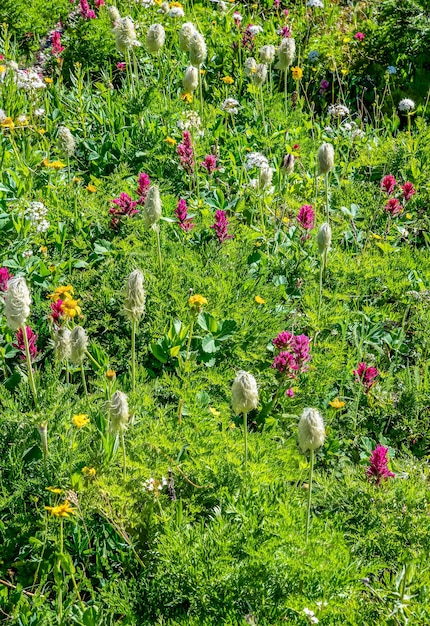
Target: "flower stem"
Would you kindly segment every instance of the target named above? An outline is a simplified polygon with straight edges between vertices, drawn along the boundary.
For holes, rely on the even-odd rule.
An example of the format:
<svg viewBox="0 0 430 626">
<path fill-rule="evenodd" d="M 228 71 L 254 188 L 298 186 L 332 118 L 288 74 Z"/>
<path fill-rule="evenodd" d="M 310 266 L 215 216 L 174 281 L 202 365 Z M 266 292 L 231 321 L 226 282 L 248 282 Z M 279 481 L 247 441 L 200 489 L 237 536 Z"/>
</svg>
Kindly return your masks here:
<svg viewBox="0 0 430 626">
<path fill-rule="evenodd" d="M 288 112 L 288 98 L 287 83 L 287 79 L 288 69 L 285 69 L 284 82 L 285 101 L 285 112 L 286 116 Z"/>
<path fill-rule="evenodd" d="M 160 273 L 162 270 L 162 260 L 161 251 L 160 234 L 159 227 L 157 224 L 156 233 L 157 239 L 157 243 L 158 257 Z"/>
<path fill-rule="evenodd" d="M 136 352 L 135 348 L 136 332 L 136 321 L 132 321 L 131 330 L 131 357 L 132 361 L 131 365 L 132 391 L 135 392 L 136 382 Z"/>
<path fill-rule="evenodd" d="M 125 441 L 124 432 L 121 432 L 121 440 L 123 456 L 123 476 L 124 482 L 126 479 L 126 454 Z"/>
<path fill-rule="evenodd" d="M 324 260 L 324 256 L 322 256 L 320 266 L 320 270 L 319 291 L 319 299 L 318 310 L 318 314 L 317 318 L 319 323 L 322 301 L 322 296 L 323 278 Z"/>
<path fill-rule="evenodd" d="M 313 478 L 314 460 L 314 450 L 310 449 L 310 468 L 309 481 L 308 492 L 307 509 L 306 532 L 306 542 L 308 541 L 310 518 L 311 501 L 312 493 L 312 482 Z"/>
<path fill-rule="evenodd" d="M 198 69 L 199 73 L 199 88 L 200 108 L 200 115 L 202 122 L 203 120 L 203 96 L 202 81 L 203 77 L 201 73 L 201 67 L 200 65 Z"/>
<path fill-rule="evenodd" d="M 62 622 L 62 614 L 63 610 L 62 601 L 62 586 L 60 585 L 58 592 L 58 614 L 59 622 L 60 626 L 61 626 Z M 64 519 L 60 518 L 60 563 L 63 553 L 63 520 Z"/>
<path fill-rule="evenodd" d="M 326 213 L 327 223 L 329 223 L 329 181 L 328 179 L 329 175 L 327 172 L 325 175 L 325 182 L 326 202 Z"/>
<path fill-rule="evenodd" d="M 193 333 L 194 323 L 194 316 L 191 322 L 188 339 L 184 364 L 184 370 L 188 361 Z"/>
<path fill-rule="evenodd" d="M 248 433 L 247 418 L 247 414 L 245 411 L 243 414 L 244 440 L 245 456 L 245 473 L 247 472 L 248 452 Z"/>
<path fill-rule="evenodd" d="M 81 363 L 81 372 L 82 382 L 84 390 L 86 397 L 88 394 L 87 386 L 86 382 L 84 366 L 83 361 Z"/>
<path fill-rule="evenodd" d="M 29 345 L 25 323 L 21 327 L 24 342 L 26 359 L 27 363 L 28 375 L 29 384 L 33 395 L 35 405 L 37 410 L 39 409 L 37 394 L 37 392 L 33 375 L 33 373 Z"/>
</svg>

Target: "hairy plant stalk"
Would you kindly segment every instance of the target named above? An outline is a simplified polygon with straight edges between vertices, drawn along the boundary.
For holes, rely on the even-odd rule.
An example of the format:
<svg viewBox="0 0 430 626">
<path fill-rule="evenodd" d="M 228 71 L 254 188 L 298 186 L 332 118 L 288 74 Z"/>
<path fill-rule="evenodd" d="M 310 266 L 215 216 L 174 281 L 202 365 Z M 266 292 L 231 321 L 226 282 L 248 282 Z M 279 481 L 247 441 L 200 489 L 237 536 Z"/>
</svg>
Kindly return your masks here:
<svg viewBox="0 0 430 626">
<path fill-rule="evenodd" d="M 123 476 L 124 482 L 126 479 L 126 455 L 125 440 L 124 431 L 122 431 L 121 434 L 121 441 L 123 457 Z"/>
<path fill-rule="evenodd" d="M 247 472 L 248 454 L 248 433 L 247 418 L 247 414 L 245 411 L 243 414 L 244 440 L 244 460 L 245 472 Z"/>
<path fill-rule="evenodd" d="M 87 396 L 88 395 L 88 391 L 86 381 L 84 366 L 83 361 L 81 363 L 81 373 L 82 383 L 85 395 Z"/>
<path fill-rule="evenodd" d="M 28 377 L 30 388 L 32 392 L 36 409 L 39 410 L 39 407 L 36 388 L 33 373 L 30 353 L 28 340 L 26 326 L 24 323 L 21 327 L 22 332 L 24 341 L 26 359 L 28 372 Z"/>
<path fill-rule="evenodd" d="M 131 324 L 131 359 L 132 361 L 131 366 L 132 390 L 134 393 L 136 386 L 136 350 L 135 346 L 136 336 L 136 332 L 137 322 L 133 320 Z"/>
<path fill-rule="evenodd" d="M 307 508 L 306 531 L 306 542 L 308 541 L 310 518 L 311 505 L 312 491 L 313 471 L 314 467 L 314 451 L 312 448 L 310 451 L 310 465 L 309 482 L 308 491 Z"/>
</svg>

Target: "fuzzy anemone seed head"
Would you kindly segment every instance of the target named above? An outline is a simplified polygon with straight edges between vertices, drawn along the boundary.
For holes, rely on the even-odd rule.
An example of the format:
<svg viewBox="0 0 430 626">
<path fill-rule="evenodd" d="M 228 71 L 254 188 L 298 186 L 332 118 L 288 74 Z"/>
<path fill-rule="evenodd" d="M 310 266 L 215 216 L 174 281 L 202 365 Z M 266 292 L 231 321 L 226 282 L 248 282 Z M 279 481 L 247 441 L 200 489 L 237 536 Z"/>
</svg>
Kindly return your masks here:
<svg viewBox="0 0 430 626">
<path fill-rule="evenodd" d="M 296 50 L 295 41 L 293 38 L 283 38 L 281 43 L 278 49 L 278 62 L 275 68 L 282 70 L 287 70 L 292 64 L 294 62 Z"/>
<path fill-rule="evenodd" d="M 143 211 L 144 224 L 147 229 L 155 227 L 161 216 L 162 212 L 162 207 L 160 195 L 158 186 L 154 185 L 150 189 L 144 204 Z"/>
<path fill-rule="evenodd" d="M 274 60 L 276 55 L 276 51 L 275 46 L 271 45 L 265 45 L 260 48 L 259 52 L 259 56 L 262 63 L 271 64 Z"/>
<path fill-rule="evenodd" d="M 256 408 L 258 404 L 259 397 L 257 383 L 254 377 L 249 373 L 243 370 L 239 370 L 233 383 L 232 388 L 232 406 L 235 414 L 243 413 L 247 413 Z"/>
<path fill-rule="evenodd" d="M 267 78 L 268 71 L 268 67 L 265 63 L 261 63 L 256 65 L 256 71 L 251 75 L 251 79 L 252 83 L 258 87 L 261 87 L 265 82 Z"/>
<path fill-rule="evenodd" d="M 58 146 L 61 151 L 68 157 L 73 156 L 76 148 L 76 141 L 68 127 L 61 126 L 58 131 Z"/>
<path fill-rule="evenodd" d="M 204 37 L 197 31 L 192 37 L 190 43 L 189 51 L 190 55 L 190 63 L 196 67 L 199 67 L 206 60 L 207 56 L 207 48 Z"/>
<path fill-rule="evenodd" d="M 273 172 L 272 168 L 268 167 L 264 167 L 260 169 L 259 174 L 259 178 L 258 182 L 260 190 L 261 189 L 266 189 L 271 186 L 273 176 Z"/>
<path fill-rule="evenodd" d="M 319 148 L 317 153 L 318 169 L 320 174 L 327 174 L 333 169 L 334 165 L 334 149 L 332 144 L 327 143 L 323 143 Z"/>
<path fill-rule="evenodd" d="M 399 111 L 408 113 L 413 110 L 415 109 L 415 103 L 412 99 L 405 98 L 400 101 L 398 105 L 398 109 Z"/>
<path fill-rule="evenodd" d="M 129 275 L 126 288 L 126 293 L 124 305 L 124 312 L 128 319 L 133 322 L 137 322 L 141 319 L 145 312 L 146 293 L 143 287 L 144 279 L 143 274 L 138 268 Z"/>
<path fill-rule="evenodd" d="M 133 20 L 129 17 L 124 17 L 116 21 L 113 31 L 114 34 L 116 47 L 119 52 L 123 54 L 132 48 L 141 45 L 137 38 Z"/>
<path fill-rule="evenodd" d="M 129 414 L 128 399 L 126 394 L 117 390 L 113 395 L 109 404 L 110 430 L 115 433 L 124 432 L 129 422 Z"/>
<path fill-rule="evenodd" d="M 26 321 L 30 314 L 31 296 L 24 277 L 17 276 L 10 279 L 7 284 L 7 289 L 4 298 L 4 313 L 9 327 L 15 331 L 25 325 Z"/>
<path fill-rule="evenodd" d="M 58 361 L 62 361 L 70 359 L 71 353 L 71 331 L 65 327 L 61 327 L 56 330 L 54 337 L 54 341 L 55 355 Z"/>
<path fill-rule="evenodd" d="M 325 253 L 329 248 L 331 244 L 332 234 L 330 225 L 326 222 L 321 225 L 318 231 L 317 236 L 317 242 L 320 255 L 321 254 Z"/>
<path fill-rule="evenodd" d="M 198 86 L 199 74 L 198 68 L 191 65 L 185 70 L 185 73 L 183 79 L 183 88 L 186 93 L 191 93 L 196 90 Z"/>
<path fill-rule="evenodd" d="M 196 26 L 190 22 L 185 22 L 181 27 L 179 34 L 179 44 L 181 51 L 185 52 L 189 52 L 190 48 L 191 40 L 197 32 Z"/>
<path fill-rule="evenodd" d="M 282 160 L 281 167 L 281 171 L 285 174 L 291 174 L 294 170 L 295 163 L 295 159 L 294 155 L 290 153 L 291 154 L 285 154 Z"/>
<path fill-rule="evenodd" d="M 244 70 L 245 76 L 251 76 L 256 72 L 257 68 L 257 64 L 255 58 L 251 57 L 249 57 L 245 60 L 244 65 Z"/>
<path fill-rule="evenodd" d="M 71 349 L 70 358 L 71 362 L 75 364 L 81 364 L 84 358 L 87 349 L 88 343 L 88 336 L 86 332 L 83 327 L 77 325 L 72 329 L 70 336 L 70 345 Z"/>
<path fill-rule="evenodd" d="M 107 10 L 108 10 L 108 14 L 111 21 L 114 24 L 120 20 L 121 18 L 119 11 L 116 6 L 109 6 Z"/>
<path fill-rule="evenodd" d="M 159 52 L 159 50 L 163 47 L 165 40 L 165 32 L 164 27 L 160 24 L 152 24 L 148 30 L 146 37 L 146 47 L 149 52 L 154 54 Z"/>
<path fill-rule="evenodd" d="M 319 411 L 314 408 L 305 408 L 299 421 L 298 428 L 298 438 L 300 447 L 304 453 L 308 450 L 315 450 L 323 445 L 325 438 L 325 429 L 323 419 Z"/>
</svg>

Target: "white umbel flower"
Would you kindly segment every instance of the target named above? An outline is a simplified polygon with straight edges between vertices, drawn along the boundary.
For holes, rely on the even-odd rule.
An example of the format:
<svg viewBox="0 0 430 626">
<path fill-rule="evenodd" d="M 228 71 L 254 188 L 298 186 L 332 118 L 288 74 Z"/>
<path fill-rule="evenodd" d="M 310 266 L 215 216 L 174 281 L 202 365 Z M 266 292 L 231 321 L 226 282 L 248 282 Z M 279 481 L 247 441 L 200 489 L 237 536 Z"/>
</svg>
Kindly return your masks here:
<svg viewBox="0 0 430 626">
<path fill-rule="evenodd" d="M 185 52 L 189 52 L 191 40 L 197 32 L 196 26 L 190 22 L 185 22 L 181 27 L 179 34 L 179 44 L 181 51 Z"/>
<path fill-rule="evenodd" d="M 164 27 L 160 24 L 152 24 L 148 30 L 146 37 L 146 47 L 149 52 L 154 54 L 159 52 L 159 51 L 163 46 L 165 42 L 165 32 Z"/>
<path fill-rule="evenodd" d="M 183 79 L 183 88 L 186 93 L 191 93 L 196 90 L 198 86 L 199 76 L 199 71 L 197 67 L 190 65 L 185 71 Z"/>
<path fill-rule="evenodd" d="M 84 358 L 87 349 L 88 343 L 88 336 L 84 328 L 78 325 L 73 328 L 70 335 L 70 342 L 71 348 L 70 359 L 72 363 L 77 364 L 81 364 Z"/>
<path fill-rule="evenodd" d="M 275 46 L 271 45 L 265 45 L 260 48 L 259 52 L 259 56 L 262 63 L 270 64 L 273 63 L 274 59 L 275 59 L 276 51 Z"/>
<path fill-rule="evenodd" d="M 138 268 L 129 275 L 126 288 L 126 293 L 124 305 L 124 311 L 127 318 L 133 322 L 139 322 L 145 312 L 146 293 L 143 287 L 144 279 L 143 274 Z"/>
<path fill-rule="evenodd" d="M 304 453 L 308 450 L 315 450 L 323 445 L 325 438 L 325 429 L 323 419 L 319 411 L 314 408 L 305 408 L 298 424 L 298 438 L 300 447 Z"/>
<path fill-rule="evenodd" d="M 232 405 L 233 409 L 236 414 L 243 413 L 248 413 L 257 407 L 259 398 L 257 383 L 254 377 L 249 373 L 243 370 L 239 370 L 233 383 L 231 393 L 232 391 Z"/>
<path fill-rule="evenodd" d="M 71 332 L 68 328 L 64 327 L 59 327 L 55 333 L 54 337 L 54 341 L 55 355 L 58 361 L 62 361 L 70 359 L 71 353 Z"/>
<path fill-rule="evenodd" d="M 402 112 L 406 112 L 407 113 L 415 109 L 415 103 L 413 100 L 405 98 L 400 101 L 398 105 L 398 110 Z"/>
<path fill-rule="evenodd" d="M 126 394 L 117 390 L 113 395 L 109 405 L 110 430 L 115 433 L 124 432 L 129 422 L 129 414 L 128 399 Z"/>
<path fill-rule="evenodd" d="M 198 32 L 196 32 L 191 39 L 189 51 L 190 55 L 190 63 L 196 67 L 199 67 L 206 60 L 207 56 L 207 49 L 204 37 Z"/>
<path fill-rule="evenodd" d="M 159 220 L 161 216 L 162 212 L 162 207 L 160 195 L 158 186 L 154 185 L 150 188 L 143 209 L 143 216 L 145 227 L 148 229 L 155 226 Z"/>
<path fill-rule="evenodd" d="M 74 154 L 76 147 L 76 141 L 71 132 L 70 129 L 65 126 L 61 126 L 58 131 L 58 145 L 61 151 L 69 158 Z"/>
<path fill-rule="evenodd" d="M 280 45 L 278 49 L 278 62 L 275 68 L 282 70 L 287 70 L 292 64 L 294 62 L 296 49 L 295 42 L 294 38 L 283 38 Z"/>
<path fill-rule="evenodd" d="M 7 284 L 7 289 L 4 298 L 4 313 L 9 327 L 15 331 L 22 327 L 26 322 L 30 314 L 31 296 L 24 277 L 17 276 L 10 279 Z"/>
<path fill-rule="evenodd" d="M 332 234 L 330 225 L 326 222 L 321 225 L 318 231 L 317 236 L 317 241 L 319 252 L 322 256 L 329 248 L 331 244 Z"/>
<path fill-rule="evenodd" d="M 113 31 L 116 47 L 119 52 L 123 54 L 135 47 L 141 45 L 137 38 L 133 20 L 129 17 L 125 17 L 119 19 L 116 23 Z"/>
<path fill-rule="evenodd" d="M 333 169 L 334 165 L 334 150 L 333 145 L 328 143 L 323 143 L 319 148 L 317 154 L 318 168 L 320 174 L 327 174 Z"/>
</svg>

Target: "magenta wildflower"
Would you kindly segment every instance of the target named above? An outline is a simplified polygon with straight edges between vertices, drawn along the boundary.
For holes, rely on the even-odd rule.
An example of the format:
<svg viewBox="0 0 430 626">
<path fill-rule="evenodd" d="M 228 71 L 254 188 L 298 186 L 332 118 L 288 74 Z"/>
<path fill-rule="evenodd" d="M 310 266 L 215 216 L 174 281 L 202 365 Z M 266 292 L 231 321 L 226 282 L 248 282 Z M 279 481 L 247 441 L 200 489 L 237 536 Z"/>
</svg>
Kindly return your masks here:
<svg viewBox="0 0 430 626">
<path fill-rule="evenodd" d="M 99 8 L 104 5 L 105 5 L 105 0 L 94 0 L 95 5 L 98 9 Z"/>
<path fill-rule="evenodd" d="M 291 32 L 288 26 L 282 26 L 279 32 L 282 38 L 290 38 L 291 36 Z"/>
<path fill-rule="evenodd" d="M 29 326 L 26 326 L 26 333 L 28 341 L 29 347 L 29 351 L 31 359 L 35 358 L 37 354 L 37 345 L 36 347 L 37 336 Z M 16 333 L 16 343 L 12 343 L 13 347 L 17 348 L 22 353 L 20 357 L 22 360 L 26 360 L 24 337 L 22 329 L 20 327 Z"/>
<path fill-rule="evenodd" d="M 111 224 L 110 224 L 112 228 L 117 228 L 119 225 L 121 216 L 125 216 L 130 217 L 140 212 L 136 209 L 138 203 L 131 198 L 127 193 L 121 193 L 119 197 L 110 201 L 117 206 L 111 208 L 109 212 L 112 216 Z"/>
<path fill-rule="evenodd" d="M 194 223 L 192 222 L 192 218 L 188 218 L 188 215 L 186 202 L 184 199 L 180 199 L 175 210 L 175 214 L 178 220 L 180 228 L 186 232 L 189 232 L 194 227 Z"/>
<path fill-rule="evenodd" d="M 405 182 L 405 183 L 401 188 L 403 192 L 403 196 L 406 203 L 408 201 L 412 198 L 412 196 L 416 194 L 416 190 L 413 185 L 413 184 L 409 182 Z"/>
<path fill-rule="evenodd" d="M 285 375 L 291 378 L 294 378 L 298 369 L 298 366 L 294 356 L 291 352 L 283 351 L 275 356 L 271 367 L 276 370 L 281 374 Z"/>
<path fill-rule="evenodd" d="M 396 180 L 394 176 L 390 174 L 384 177 L 381 182 L 381 190 L 387 194 L 388 196 L 391 195 L 394 191 L 396 184 Z"/>
<path fill-rule="evenodd" d="M 293 350 L 298 368 L 301 373 L 308 370 L 307 364 L 311 358 L 309 352 L 310 340 L 308 336 L 301 334 L 303 335 L 293 336 L 291 342 L 291 346 Z"/>
<path fill-rule="evenodd" d="M 149 176 L 143 172 L 139 174 L 138 180 L 138 184 L 137 193 L 139 195 L 139 199 L 137 202 L 138 205 L 143 205 L 145 202 L 150 188 L 151 182 Z"/>
<path fill-rule="evenodd" d="M 361 42 L 363 41 L 365 37 L 364 33 L 360 32 L 358 32 L 354 35 L 354 39 Z"/>
<path fill-rule="evenodd" d="M 277 337 L 272 340 L 273 345 L 279 350 L 281 350 L 285 348 L 290 346 L 291 341 L 294 336 L 293 334 L 288 331 L 283 331 L 279 333 Z"/>
<path fill-rule="evenodd" d="M 55 56 L 59 55 L 63 52 L 65 48 L 61 44 L 61 33 L 58 31 L 54 31 L 51 36 L 52 52 Z"/>
<path fill-rule="evenodd" d="M 281 351 L 275 356 L 271 367 L 275 369 L 282 374 L 286 375 L 290 378 L 294 378 L 299 374 L 306 372 L 308 368 L 307 364 L 311 358 L 309 353 L 310 345 L 310 341 L 309 337 L 303 334 L 297 336 L 288 331 L 281 331 L 278 336 L 271 341 L 276 349 Z"/>
<path fill-rule="evenodd" d="M 7 284 L 11 277 L 12 277 L 6 267 L 1 267 L 0 270 L 0 292 L 5 292 L 7 289 Z"/>
<path fill-rule="evenodd" d="M 190 132 L 188 131 L 183 131 L 183 138 L 182 143 L 178 144 L 176 151 L 180 158 L 180 164 L 188 173 L 192 173 L 194 168 L 194 159 L 193 150 Z"/>
<path fill-rule="evenodd" d="M 362 383 L 364 388 L 364 392 L 368 393 L 372 386 L 375 384 L 376 380 L 380 373 L 378 369 L 374 367 L 368 366 L 365 362 L 361 362 L 357 364 L 357 369 L 353 371 L 357 381 Z"/>
<path fill-rule="evenodd" d="M 221 244 L 228 239 L 232 238 L 232 236 L 228 234 L 228 221 L 226 216 L 226 212 L 223 210 L 217 210 L 215 214 L 215 223 L 210 227 L 214 229 L 219 242 Z"/>
<path fill-rule="evenodd" d="M 320 95 L 324 95 L 328 89 L 330 85 L 330 84 L 327 80 L 323 79 L 320 83 Z"/>
<path fill-rule="evenodd" d="M 384 207 L 384 210 L 391 214 L 391 216 L 395 216 L 402 212 L 403 208 L 401 204 L 399 202 L 397 198 L 390 198 Z"/>
<path fill-rule="evenodd" d="M 292 398 L 295 397 L 295 393 L 292 387 L 290 387 L 285 393 L 285 395 Z"/>
<path fill-rule="evenodd" d="M 284 9 L 284 10 L 283 12 L 285 17 L 288 17 L 289 13 L 289 10 L 288 9 Z"/>
<path fill-rule="evenodd" d="M 201 164 L 202 167 L 207 170 L 208 174 L 211 174 L 217 169 L 216 164 L 216 156 L 212 155 L 213 154 L 209 154 L 207 155 L 206 155 L 204 160 Z"/>
<path fill-rule="evenodd" d="M 90 9 L 89 5 L 88 0 L 80 0 L 80 12 L 81 16 L 85 19 L 95 19 L 96 17 L 94 10 Z"/>
<path fill-rule="evenodd" d="M 386 480 L 395 477 L 395 474 L 388 469 L 388 460 L 387 456 L 388 452 L 388 448 L 379 444 L 372 452 L 369 460 L 370 464 L 366 472 L 367 476 L 370 480 L 374 480 L 376 485 L 379 486 L 382 479 Z"/>
<path fill-rule="evenodd" d="M 251 50 L 254 48 L 254 42 L 255 36 L 253 32 L 253 24 L 249 24 L 246 28 L 244 32 L 243 37 L 241 41 L 241 45 L 246 49 Z"/>
<path fill-rule="evenodd" d="M 58 325 L 60 323 L 61 319 L 63 316 L 63 310 L 62 305 L 63 301 L 60 299 L 55 302 L 52 302 L 50 306 L 51 308 L 51 315 L 49 316 L 53 323 Z"/>
<path fill-rule="evenodd" d="M 297 220 L 299 224 L 303 229 L 308 230 L 314 228 L 315 223 L 315 213 L 311 205 L 303 205 L 300 209 L 297 216 Z"/>
<path fill-rule="evenodd" d="M 276 9 L 278 9 L 280 5 L 280 0 L 274 0 L 273 5 Z"/>
<path fill-rule="evenodd" d="M 124 62 L 118 62 L 116 68 L 121 71 L 125 71 L 126 69 L 126 63 Z"/>
<path fill-rule="evenodd" d="M 234 22 L 236 27 L 239 28 L 243 19 L 241 15 L 237 10 L 233 15 Z"/>
</svg>

